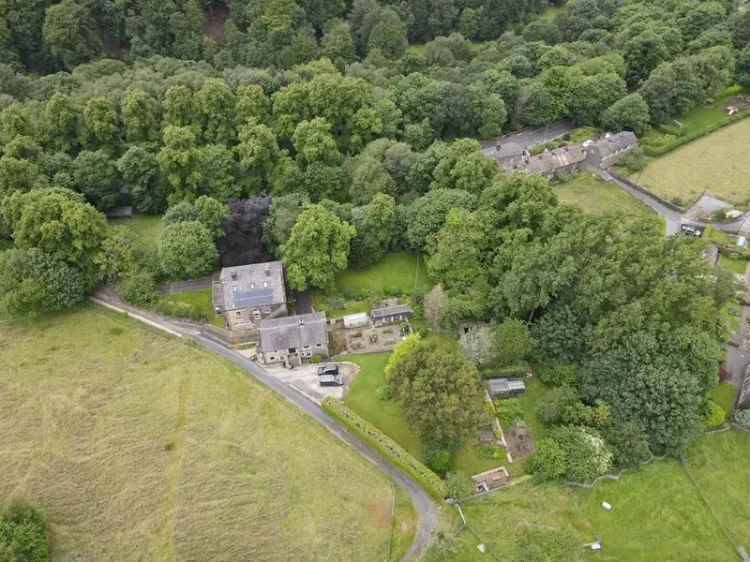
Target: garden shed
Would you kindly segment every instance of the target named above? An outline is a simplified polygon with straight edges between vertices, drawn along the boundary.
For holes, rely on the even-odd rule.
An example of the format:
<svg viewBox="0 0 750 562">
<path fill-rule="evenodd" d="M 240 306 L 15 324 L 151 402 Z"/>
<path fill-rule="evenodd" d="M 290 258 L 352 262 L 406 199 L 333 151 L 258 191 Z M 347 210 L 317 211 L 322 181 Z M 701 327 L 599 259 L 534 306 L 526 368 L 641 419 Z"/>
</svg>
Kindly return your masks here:
<svg viewBox="0 0 750 562">
<path fill-rule="evenodd" d="M 368 326 L 370 322 L 369 315 L 364 312 L 360 313 L 357 313 L 343 316 L 344 328 L 358 328 Z"/>
<path fill-rule="evenodd" d="M 502 398 L 515 396 L 526 391 L 526 385 L 521 379 L 499 378 L 494 378 L 487 381 L 488 390 L 492 398 Z"/>
</svg>

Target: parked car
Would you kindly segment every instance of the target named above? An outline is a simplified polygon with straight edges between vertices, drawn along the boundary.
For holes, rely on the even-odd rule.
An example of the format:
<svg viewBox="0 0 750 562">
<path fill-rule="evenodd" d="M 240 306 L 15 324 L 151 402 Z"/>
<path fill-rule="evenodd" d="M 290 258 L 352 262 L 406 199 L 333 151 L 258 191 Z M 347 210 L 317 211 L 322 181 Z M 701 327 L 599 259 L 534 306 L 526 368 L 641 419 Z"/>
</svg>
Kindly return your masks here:
<svg viewBox="0 0 750 562">
<path fill-rule="evenodd" d="M 344 385 L 344 380 L 342 375 L 338 374 L 334 375 L 330 374 L 324 374 L 319 376 L 319 383 L 321 387 L 338 387 Z"/>
<path fill-rule="evenodd" d="M 340 374 L 338 365 L 332 364 L 326 364 L 318 367 L 318 376 L 331 375 L 338 375 Z"/>
</svg>

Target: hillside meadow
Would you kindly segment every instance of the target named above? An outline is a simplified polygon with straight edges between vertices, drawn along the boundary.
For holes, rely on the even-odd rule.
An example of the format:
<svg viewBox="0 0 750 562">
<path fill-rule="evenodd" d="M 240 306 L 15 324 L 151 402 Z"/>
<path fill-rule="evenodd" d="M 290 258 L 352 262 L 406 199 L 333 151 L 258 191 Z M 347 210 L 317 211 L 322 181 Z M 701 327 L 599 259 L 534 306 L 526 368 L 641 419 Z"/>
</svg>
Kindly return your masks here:
<svg viewBox="0 0 750 562">
<path fill-rule="evenodd" d="M 0 504 L 21 498 L 47 513 L 50 525 L 53 561 L 192 560 L 232 561 L 243 560 L 393 560 L 408 547 L 414 528 L 414 513 L 407 498 L 394 496 L 394 486 L 361 458 L 291 406 L 229 364 L 185 342 L 156 333 L 125 317 L 88 305 L 69 313 L 18 325 L 0 324 Z"/>
</svg>

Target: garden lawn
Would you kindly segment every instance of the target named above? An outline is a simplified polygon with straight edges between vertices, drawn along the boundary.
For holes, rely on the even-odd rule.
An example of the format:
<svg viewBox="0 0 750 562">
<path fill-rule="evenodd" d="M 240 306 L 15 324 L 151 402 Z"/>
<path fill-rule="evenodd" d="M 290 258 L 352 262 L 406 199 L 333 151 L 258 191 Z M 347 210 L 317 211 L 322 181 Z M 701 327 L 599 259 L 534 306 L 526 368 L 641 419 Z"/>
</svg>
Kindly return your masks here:
<svg viewBox="0 0 750 562">
<path fill-rule="evenodd" d="M 562 203 L 574 206 L 589 214 L 599 216 L 616 212 L 621 212 L 627 216 L 639 219 L 644 218 L 657 218 L 656 214 L 648 207 L 618 187 L 614 183 L 605 181 L 590 173 L 578 173 L 571 181 L 554 185 L 554 189 Z"/>
<path fill-rule="evenodd" d="M 425 447 L 420 438 L 411 428 L 406 420 L 399 404 L 393 400 L 380 400 L 377 395 L 377 389 L 385 384 L 384 370 L 390 353 L 379 354 L 353 355 L 340 356 L 337 360 L 354 362 L 360 366 L 360 370 L 346 396 L 344 401 L 352 410 L 375 426 L 398 443 L 421 462 L 425 462 Z M 478 441 L 465 444 L 463 448 L 454 454 L 451 470 L 461 470 L 470 475 L 505 464 L 505 456 L 500 460 L 483 458 L 479 453 Z"/>
<path fill-rule="evenodd" d="M 728 413 L 731 412 L 737 395 L 737 388 L 729 382 L 722 382 L 711 391 L 710 398 L 720 406 Z"/>
<path fill-rule="evenodd" d="M 231 364 L 180 339 L 168 337 L 121 315 L 90 305 L 75 311 L 23 324 L 0 324 L 0 505 L 21 498 L 47 514 L 53 539 L 52 561 L 73 560 L 257 560 L 272 561 L 387 560 L 389 549 L 402 550 L 414 526 L 414 517 L 401 497 L 396 498 L 396 515 L 405 519 L 393 522 L 394 494 L 390 480 L 301 412 Z"/>
<path fill-rule="evenodd" d="M 691 206 L 706 190 L 719 198 L 746 209 L 750 206 L 750 191 L 747 187 L 747 179 L 750 175 L 750 160 L 747 156 L 747 148 L 750 143 L 750 119 L 744 119 L 685 145 L 661 157 L 652 160 L 643 171 L 632 175 L 631 179 L 663 198 L 684 207 Z"/>
<path fill-rule="evenodd" d="M 189 307 L 205 318 L 211 323 L 219 327 L 224 327 L 224 322 L 222 317 L 215 314 L 213 303 L 213 298 L 211 289 L 199 289 L 195 290 L 171 293 L 166 295 L 161 298 L 162 302 L 179 306 Z"/>
<path fill-rule="evenodd" d="M 429 291 L 432 285 L 428 279 L 423 259 L 405 252 L 387 254 L 382 260 L 368 267 L 356 269 L 350 269 L 340 273 L 336 277 L 333 290 L 326 292 L 317 289 L 312 294 L 314 309 L 326 312 L 330 318 L 334 318 L 359 312 L 366 312 L 386 295 L 395 295 L 410 296 L 414 294 L 422 295 Z"/>
<path fill-rule="evenodd" d="M 161 216 L 139 215 L 130 218 L 116 219 L 111 219 L 107 222 L 112 226 L 123 226 L 129 231 L 135 240 L 143 244 L 144 247 L 157 250 L 162 227 Z"/>
<path fill-rule="evenodd" d="M 640 562 L 661 561 L 730 562 L 738 559 L 732 544 L 750 545 L 750 505 L 747 501 L 750 483 L 747 460 L 750 456 L 750 433 L 728 432 L 703 436 L 690 446 L 687 467 L 703 490 L 703 497 L 691 482 L 685 468 L 675 461 L 658 461 L 625 475 L 618 481 L 602 481 L 592 490 L 577 489 L 558 484 L 539 485 L 524 483 L 465 504 L 463 508 L 471 531 L 459 532 L 455 554 L 439 558 L 436 548 L 430 554 L 427 560 L 477 561 L 477 544 L 483 542 L 488 548 L 487 559 L 508 560 L 513 556 L 516 544 L 524 529 L 530 526 L 560 530 L 583 544 L 600 537 L 605 548 L 595 556 L 582 550 L 573 560 L 587 560 Z M 600 506 L 604 500 L 615 508 L 609 513 Z M 732 537 L 730 542 L 722 528 Z"/>
<path fill-rule="evenodd" d="M 725 269 L 734 273 L 744 276 L 747 266 L 747 260 L 743 259 L 739 259 L 730 257 L 722 254 L 719 260 L 719 265 Z"/>
</svg>

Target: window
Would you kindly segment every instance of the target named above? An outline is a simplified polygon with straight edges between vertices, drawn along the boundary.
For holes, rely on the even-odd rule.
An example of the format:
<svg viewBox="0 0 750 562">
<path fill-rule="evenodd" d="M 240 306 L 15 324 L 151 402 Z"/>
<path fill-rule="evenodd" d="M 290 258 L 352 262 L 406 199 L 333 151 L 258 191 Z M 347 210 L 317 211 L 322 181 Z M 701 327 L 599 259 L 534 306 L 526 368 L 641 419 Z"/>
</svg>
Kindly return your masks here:
<svg viewBox="0 0 750 562">
<path fill-rule="evenodd" d="M 319 348 L 323 346 L 322 345 L 321 343 L 317 343 L 316 346 L 317 347 Z"/>
<path fill-rule="evenodd" d="M 308 350 L 306 349 L 310 349 L 310 345 L 305 345 L 304 344 L 303 349 Z"/>
</svg>

